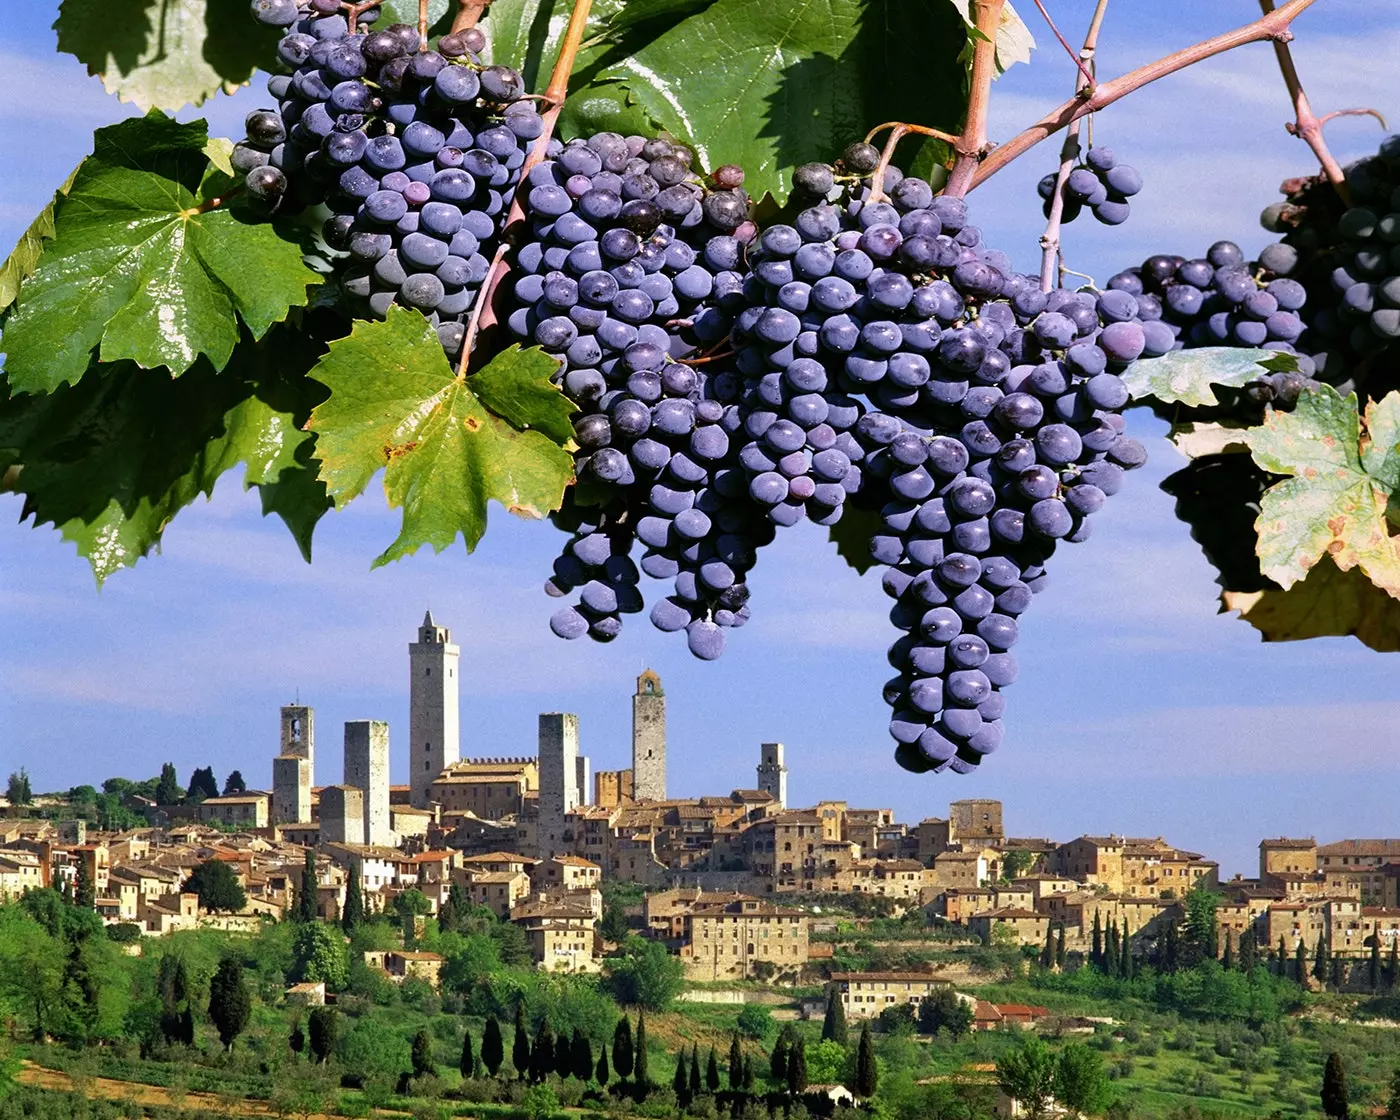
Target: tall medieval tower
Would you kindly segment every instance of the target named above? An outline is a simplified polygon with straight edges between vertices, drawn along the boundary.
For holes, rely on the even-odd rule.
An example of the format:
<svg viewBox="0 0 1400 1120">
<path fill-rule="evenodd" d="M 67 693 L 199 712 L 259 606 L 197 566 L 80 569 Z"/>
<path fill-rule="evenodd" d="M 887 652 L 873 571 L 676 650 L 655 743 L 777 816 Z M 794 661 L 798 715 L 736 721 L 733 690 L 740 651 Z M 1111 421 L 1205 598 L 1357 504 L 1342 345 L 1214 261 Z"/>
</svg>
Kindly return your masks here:
<svg viewBox="0 0 1400 1120">
<path fill-rule="evenodd" d="M 573 845 L 566 837 L 568 814 L 579 807 L 582 794 L 578 786 L 580 756 L 579 751 L 578 716 L 571 713 L 540 713 L 539 718 L 538 760 L 539 772 L 538 818 L 537 830 L 539 859 L 547 860 L 557 855 L 573 854 Z"/>
<path fill-rule="evenodd" d="M 638 800 L 666 800 L 666 771 L 665 696 L 659 676 L 650 668 L 637 677 L 637 689 L 632 701 L 632 749 L 633 795 Z"/>
<path fill-rule="evenodd" d="M 410 721 L 409 732 L 411 804 L 426 809 L 429 799 L 429 787 L 444 769 L 458 761 L 460 752 L 459 713 L 459 648 L 452 644 L 449 629 L 436 625 L 429 609 L 418 632 L 418 640 L 410 645 Z"/>
<path fill-rule="evenodd" d="M 281 707 L 280 750 L 273 763 L 272 821 L 277 824 L 310 822 L 314 761 L 314 710 L 298 704 Z"/>
<path fill-rule="evenodd" d="M 787 808 L 787 783 L 788 769 L 784 762 L 784 745 L 780 743 L 761 743 L 761 761 L 757 768 L 758 788 L 771 794 L 782 808 Z"/>
</svg>

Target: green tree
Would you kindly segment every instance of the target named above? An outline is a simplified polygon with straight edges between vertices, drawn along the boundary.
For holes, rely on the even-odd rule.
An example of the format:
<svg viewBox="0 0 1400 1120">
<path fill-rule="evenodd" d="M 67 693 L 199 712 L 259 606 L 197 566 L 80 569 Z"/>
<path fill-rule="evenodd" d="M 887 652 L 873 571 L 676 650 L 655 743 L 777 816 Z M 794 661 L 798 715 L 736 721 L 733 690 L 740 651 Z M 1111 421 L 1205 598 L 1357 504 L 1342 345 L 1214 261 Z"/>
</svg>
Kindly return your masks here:
<svg viewBox="0 0 1400 1120">
<path fill-rule="evenodd" d="M 1294 961 L 1294 978 L 1299 985 L 1305 985 L 1308 972 L 1308 958 L 1306 946 L 1301 936 L 1295 948 Z"/>
<path fill-rule="evenodd" d="M 239 794 L 246 792 L 246 782 L 238 769 L 233 769 L 227 777 L 223 789 L 223 795 L 227 796 Z"/>
<path fill-rule="evenodd" d="M 729 1088 L 734 1091 L 742 1090 L 744 1057 L 741 1046 L 740 1035 L 736 1028 L 731 1034 L 727 1068 Z"/>
<path fill-rule="evenodd" d="M 32 804 L 33 798 L 29 775 L 26 768 L 22 767 L 17 771 L 12 771 L 9 775 L 7 785 L 7 798 L 11 805 L 21 806 Z"/>
<path fill-rule="evenodd" d="M 649 1060 L 645 1021 L 645 1010 L 639 1011 L 637 1026 L 633 1043 L 633 1081 L 645 1091 L 650 1084 L 648 1067 Z"/>
<path fill-rule="evenodd" d="M 308 1021 L 309 1048 L 314 1059 L 318 1064 L 323 1064 L 335 1048 L 339 1033 L 340 1026 L 338 1013 L 334 1007 L 319 1006 L 312 1009 Z"/>
<path fill-rule="evenodd" d="M 1392 938 L 1391 940 L 1385 979 L 1386 988 L 1393 990 L 1397 985 L 1397 980 L 1400 980 L 1400 938 Z"/>
<path fill-rule="evenodd" d="M 570 1036 L 561 1030 L 555 1037 L 553 1068 L 561 1079 L 566 1079 L 573 1075 L 574 1069 L 573 1061 L 574 1055 Z"/>
<path fill-rule="evenodd" d="M 1056 968 L 1063 970 L 1066 962 L 1066 952 L 1065 929 L 1063 924 L 1059 924 L 1054 954 L 1054 963 Z"/>
<path fill-rule="evenodd" d="M 1221 958 L 1222 967 L 1227 971 L 1233 971 L 1235 967 L 1235 957 L 1233 941 L 1230 930 L 1226 929 L 1224 932 L 1223 943 L 1223 950 Z"/>
<path fill-rule="evenodd" d="M 427 1029 L 423 1026 L 414 1034 L 411 1045 L 411 1057 L 413 1076 L 419 1077 L 437 1074 L 433 1055 L 431 1038 Z"/>
<path fill-rule="evenodd" d="M 688 1087 L 692 1098 L 699 1095 L 703 1088 L 703 1084 L 698 1053 L 698 1042 L 692 1046 L 691 1061 L 689 1071 Z"/>
<path fill-rule="evenodd" d="M 159 806 L 166 806 L 179 804 L 183 800 L 184 792 L 179 786 L 174 764 L 168 762 L 163 764 L 161 772 L 154 791 L 154 799 Z"/>
<path fill-rule="evenodd" d="M 790 1028 L 786 1026 L 780 1031 L 770 1055 L 770 1073 L 772 1080 L 780 1086 L 786 1086 L 791 1045 L 790 1036 Z"/>
<path fill-rule="evenodd" d="M 617 898 L 612 898 L 606 903 L 602 920 L 599 925 L 599 933 L 607 941 L 615 943 L 622 943 L 629 935 L 630 929 L 624 905 Z"/>
<path fill-rule="evenodd" d="M 805 1041 L 799 1037 L 794 1043 L 790 1052 L 787 1065 L 787 1083 L 789 1092 L 794 1095 L 799 1095 L 806 1091 L 808 1083 L 806 1052 Z"/>
<path fill-rule="evenodd" d="M 615 1028 L 612 1045 L 612 1066 L 618 1077 L 626 1080 L 633 1072 L 633 1042 L 630 1022 L 626 1015 L 622 1015 Z"/>
<path fill-rule="evenodd" d="M 1325 1064 L 1321 1094 L 1321 1103 L 1324 1114 L 1332 1120 L 1347 1120 L 1349 1113 L 1349 1094 L 1345 1068 L 1340 1054 L 1334 1051 L 1328 1054 Z"/>
<path fill-rule="evenodd" d="M 335 1046 L 335 1056 L 340 1066 L 363 1086 L 373 1083 L 397 1084 L 402 1075 L 412 1070 L 412 1049 L 409 1041 L 399 1032 L 372 1016 L 360 1016 L 352 1027 L 341 1035 Z"/>
<path fill-rule="evenodd" d="M 1207 959 L 1215 959 L 1218 951 L 1217 943 L 1218 921 L 1216 913 L 1220 896 L 1199 882 L 1186 893 L 1184 900 L 1186 914 L 1181 949 L 1182 964 L 1191 968 Z"/>
<path fill-rule="evenodd" d="M 1103 959 L 1103 935 L 1099 912 L 1095 910 L 1092 932 L 1092 936 L 1090 960 L 1092 965 L 1097 968 L 1102 969 Z"/>
<path fill-rule="evenodd" d="M 1120 940 L 1120 958 L 1118 974 L 1122 979 L 1128 980 L 1132 979 L 1134 971 L 1134 960 L 1132 952 L 1132 943 L 1126 920 L 1123 925 L 1122 934 Z"/>
<path fill-rule="evenodd" d="M 544 1120 L 558 1112 L 560 1107 L 560 1101 L 552 1087 L 544 1084 L 534 1084 L 526 1091 L 521 1102 L 521 1108 L 531 1120 Z"/>
<path fill-rule="evenodd" d="M 1382 969 L 1378 934 L 1372 934 L 1368 966 L 1368 979 L 1370 991 L 1374 994 L 1379 992 L 1382 987 Z"/>
<path fill-rule="evenodd" d="M 330 991 L 341 991 L 349 981 L 349 966 L 346 942 L 338 927 L 314 922 L 298 925 L 293 940 L 293 975 L 298 982 L 324 982 Z"/>
<path fill-rule="evenodd" d="M 746 1003 L 739 1013 L 736 1022 L 737 1029 L 745 1037 L 757 1040 L 764 1040 L 771 1031 L 773 1020 L 771 1010 L 765 1005 L 753 1003 Z"/>
<path fill-rule="evenodd" d="M 22 906 L 0 906 L 0 1003 L 10 1015 L 25 1017 L 35 1039 L 42 1042 L 47 1035 L 62 1033 L 70 994 L 65 981 L 65 944 Z"/>
<path fill-rule="evenodd" d="M 716 1053 L 712 1045 L 709 1051 L 705 1073 L 705 1081 L 707 1090 L 713 1094 L 721 1088 L 721 1081 Z"/>
<path fill-rule="evenodd" d="M 610 1080 L 610 1073 L 607 1046 L 600 1046 L 598 1059 L 594 1071 L 594 1078 L 599 1088 L 605 1088 Z"/>
<path fill-rule="evenodd" d="M 1330 950 L 1326 940 L 1325 933 L 1319 933 L 1317 944 L 1314 953 L 1314 962 L 1312 972 L 1313 977 L 1325 986 L 1329 980 L 1331 972 L 1330 957 Z"/>
<path fill-rule="evenodd" d="M 591 1042 L 587 1035 L 580 1028 L 575 1027 L 570 1044 L 571 1054 L 571 1071 L 574 1077 L 583 1082 L 587 1082 L 593 1073 L 594 1065 Z"/>
<path fill-rule="evenodd" d="M 431 904 L 423 893 L 415 888 L 411 888 L 399 894 L 394 900 L 394 909 L 402 931 L 404 947 L 409 950 L 417 944 L 417 920 L 420 916 L 428 914 L 432 909 Z"/>
<path fill-rule="evenodd" d="M 1045 940 L 1039 955 L 1039 963 L 1042 968 L 1049 969 L 1054 967 L 1054 959 L 1055 945 L 1053 924 L 1047 923 Z"/>
<path fill-rule="evenodd" d="M 1389 1085 L 1389 1095 L 1383 1120 L 1400 1120 L 1400 1067 L 1392 1073 Z"/>
<path fill-rule="evenodd" d="M 685 1048 L 683 1048 L 677 1059 L 672 1081 L 672 1089 L 678 1099 L 684 1100 L 688 1095 L 688 1065 Z"/>
<path fill-rule="evenodd" d="M 1239 966 L 1242 972 L 1248 976 L 1252 974 L 1258 965 L 1258 943 L 1253 927 L 1248 927 L 1241 934 L 1239 940 Z"/>
<path fill-rule="evenodd" d="M 305 849 L 303 869 L 295 893 L 291 917 L 294 922 L 312 922 L 316 920 L 318 912 L 317 902 L 318 884 L 315 853 L 313 848 L 309 847 Z"/>
<path fill-rule="evenodd" d="M 833 993 L 828 999 L 821 1035 L 822 1040 L 834 1041 L 843 1046 L 847 1045 L 848 1037 L 848 1031 L 843 1002 L 837 993 Z"/>
<path fill-rule="evenodd" d="M 242 962 L 234 956 L 227 956 L 222 959 L 211 980 L 208 1014 L 218 1031 L 220 1038 L 226 1049 L 231 1049 L 236 1038 L 245 1028 L 251 1015 L 251 997 L 244 979 Z"/>
<path fill-rule="evenodd" d="M 857 1048 L 854 1091 L 856 1096 L 864 1100 L 870 1100 L 875 1096 L 878 1086 L 878 1066 L 868 1018 L 862 1024 Z"/>
<path fill-rule="evenodd" d="M 218 796 L 218 786 L 211 767 L 197 768 L 192 772 L 185 798 L 187 803 L 199 803 L 209 798 Z"/>
<path fill-rule="evenodd" d="M 543 1081 L 554 1069 L 555 1058 L 554 1037 L 547 1019 L 542 1019 L 531 1047 L 529 1072 L 532 1081 L 537 1082 Z"/>
<path fill-rule="evenodd" d="M 1083 1044 L 1073 1043 L 1061 1049 L 1055 1070 L 1054 1093 L 1058 1103 L 1078 1113 L 1102 1113 L 1108 1106 L 1112 1096 L 1110 1084 L 1100 1053 Z"/>
<path fill-rule="evenodd" d="M 1029 1120 L 1039 1120 L 1044 1117 L 1055 1088 L 1057 1065 L 1053 1052 L 1043 1041 L 1035 1037 L 1021 1039 L 1018 1045 L 1003 1052 L 997 1063 L 997 1082 L 1002 1091 L 1019 1103 Z"/>
<path fill-rule="evenodd" d="M 492 1078 L 496 1077 L 504 1060 L 503 1039 L 499 1022 L 495 1015 L 489 1015 L 485 1023 L 481 1047 L 481 1056 L 483 1064 Z"/>
<path fill-rule="evenodd" d="M 305 1032 L 302 1027 L 300 1020 L 296 1020 L 293 1024 L 288 1036 L 288 1045 L 295 1055 L 300 1055 L 305 1048 L 307 1040 Z"/>
<path fill-rule="evenodd" d="M 157 987 L 161 1006 L 160 1029 L 167 1042 L 192 1046 L 194 1039 L 194 1021 L 190 1002 L 193 991 L 184 957 L 174 954 L 167 954 L 161 958 L 157 973 Z"/>
<path fill-rule="evenodd" d="M 345 901 L 342 909 L 341 926 L 347 934 L 353 934 L 354 930 L 364 919 L 364 907 L 358 866 L 352 864 L 348 874 Z"/>
<path fill-rule="evenodd" d="M 199 906 L 207 911 L 214 912 L 222 911 L 231 913 L 242 911 L 247 905 L 246 893 L 233 868 L 226 862 L 216 859 L 210 859 L 196 866 L 182 886 L 182 891 L 196 893 L 199 897 Z"/>
<path fill-rule="evenodd" d="M 1102 972 L 1110 976 L 1117 976 L 1121 965 L 1121 955 L 1117 925 L 1110 923 L 1107 928 L 1103 956 Z"/>
<path fill-rule="evenodd" d="M 474 1075 L 476 1068 L 476 1057 L 474 1053 L 472 1037 L 469 1029 L 464 1031 L 462 1048 L 459 1063 L 459 1071 L 464 1079 L 469 1079 Z"/>
<path fill-rule="evenodd" d="M 1035 858 L 1029 851 L 1022 849 L 1012 849 L 1003 853 L 1001 864 L 1001 879 L 1008 882 L 1022 876 L 1033 866 Z"/>
<path fill-rule="evenodd" d="M 74 899 L 75 905 L 86 909 L 93 909 L 95 905 L 96 892 L 88 862 L 84 857 L 85 853 L 80 853 L 77 861 L 75 882 Z"/>
<path fill-rule="evenodd" d="M 529 1073 L 530 1068 L 531 1048 L 523 998 L 516 1006 L 515 1028 L 512 1052 L 512 1064 L 519 1078 L 524 1079 Z"/>
<path fill-rule="evenodd" d="M 622 955 L 612 960 L 611 983 L 615 995 L 620 1003 L 637 1005 L 654 1010 L 665 1010 L 679 992 L 682 984 L 684 967 L 679 957 L 671 955 L 660 942 L 630 936 L 624 943 Z"/>
</svg>

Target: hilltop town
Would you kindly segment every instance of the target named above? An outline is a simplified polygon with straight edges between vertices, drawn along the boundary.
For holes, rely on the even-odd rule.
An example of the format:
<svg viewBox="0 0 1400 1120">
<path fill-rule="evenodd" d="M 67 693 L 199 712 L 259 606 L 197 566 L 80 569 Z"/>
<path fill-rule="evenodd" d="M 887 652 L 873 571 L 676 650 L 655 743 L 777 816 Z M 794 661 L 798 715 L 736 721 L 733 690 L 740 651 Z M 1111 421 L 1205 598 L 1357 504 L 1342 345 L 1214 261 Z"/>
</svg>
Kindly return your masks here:
<svg viewBox="0 0 1400 1120">
<path fill-rule="evenodd" d="M 574 714 L 541 713 L 536 755 L 463 759 L 459 746 L 458 648 L 429 612 L 410 647 L 409 785 L 391 785 L 389 727 L 375 720 L 345 723 L 341 783 L 316 786 L 315 711 L 301 704 L 283 707 L 269 790 L 246 789 L 168 804 L 132 793 L 122 803 L 147 825 L 113 833 L 66 812 L 64 799 L 9 806 L 0 825 L 0 900 L 34 887 L 74 885 L 85 876 L 104 922 L 133 924 L 146 936 L 199 927 L 250 930 L 289 911 L 314 866 L 316 910 L 330 920 L 342 914 L 352 877 L 371 912 L 390 910 L 399 894 L 418 891 L 434 915 L 453 899 L 483 906 L 522 929 L 540 970 L 590 972 L 604 967 L 604 887 L 628 884 L 645 893 L 635 924 L 681 959 L 689 981 L 811 978 L 830 958 L 830 947 L 810 940 L 833 899 L 853 900 L 873 913 L 898 915 L 916 909 L 989 944 L 1040 946 L 1058 937 L 1069 954 L 1089 952 L 1095 929 L 1122 931 L 1135 955 L 1151 959 L 1165 928 L 1179 924 L 1192 887 L 1215 889 L 1221 949 L 1250 936 L 1257 947 L 1289 957 L 1325 941 L 1333 960 L 1364 962 L 1373 940 L 1388 947 L 1400 936 L 1400 839 L 1263 839 L 1257 877 L 1219 881 L 1217 862 L 1158 837 L 1082 836 L 1065 840 L 1007 835 L 997 800 L 955 800 L 946 817 L 900 823 L 889 809 L 853 807 L 835 797 L 807 807 L 789 806 L 784 744 L 760 744 L 754 787 L 676 799 L 667 790 L 666 696 L 657 673 L 642 672 L 632 699 L 632 768 L 591 774 Z M 247 905 L 236 913 L 206 910 L 183 885 L 196 867 L 211 858 L 229 864 L 244 889 Z M 879 1010 L 890 982 L 849 973 L 823 971 L 858 1017 Z M 414 961 L 392 958 L 388 967 L 433 970 L 432 953 Z M 913 999 L 929 989 L 899 981 Z"/>
</svg>

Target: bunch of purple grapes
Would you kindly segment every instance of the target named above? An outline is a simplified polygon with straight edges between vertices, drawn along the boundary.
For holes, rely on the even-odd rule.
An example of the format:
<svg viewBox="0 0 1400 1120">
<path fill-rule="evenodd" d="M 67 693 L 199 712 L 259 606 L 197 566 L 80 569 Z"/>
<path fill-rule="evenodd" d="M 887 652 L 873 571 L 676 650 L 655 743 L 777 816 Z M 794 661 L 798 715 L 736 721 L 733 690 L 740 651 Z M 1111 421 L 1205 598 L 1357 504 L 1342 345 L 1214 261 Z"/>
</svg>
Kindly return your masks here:
<svg viewBox="0 0 1400 1120">
<path fill-rule="evenodd" d="M 420 310 L 433 322 L 449 357 L 460 352 L 468 313 L 484 280 L 530 144 L 542 134 L 543 124 L 517 70 L 478 61 L 485 40 L 479 29 L 440 38 L 434 49 L 423 49 L 417 29 L 402 23 L 377 31 L 350 28 L 334 0 L 315 0 L 300 6 L 291 0 L 253 0 L 255 17 L 286 29 L 277 53 L 292 73 L 273 76 L 267 86 L 279 106 L 248 114 L 245 138 L 231 157 L 252 195 L 274 210 L 325 203 L 332 212 L 322 231 L 329 247 L 349 254 L 339 282 L 357 306 L 380 318 L 394 302 Z M 359 14 L 358 24 L 373 24 L 377 8 Z"/>
<path fill-rule="evenodd" d="M 1128 218 L 1130 210 L 1128 199 L 1138 193 L 1144 184 L 1137 169 L 1118 161 L 1113 149 L 1103 146 L 1089 147 L 1081 164 L 1070 171 L 1063 188 L 1062 222 L 1072 222 L 1087 206 L 1100 223 L 1112 226 L 1121 224 Z M 1058 172 L 1051 172 L 1038 182 L 1038 193 L 1044 202 L 1043 211 L 1048 218 L 1058 176 Z"/>
</svg>

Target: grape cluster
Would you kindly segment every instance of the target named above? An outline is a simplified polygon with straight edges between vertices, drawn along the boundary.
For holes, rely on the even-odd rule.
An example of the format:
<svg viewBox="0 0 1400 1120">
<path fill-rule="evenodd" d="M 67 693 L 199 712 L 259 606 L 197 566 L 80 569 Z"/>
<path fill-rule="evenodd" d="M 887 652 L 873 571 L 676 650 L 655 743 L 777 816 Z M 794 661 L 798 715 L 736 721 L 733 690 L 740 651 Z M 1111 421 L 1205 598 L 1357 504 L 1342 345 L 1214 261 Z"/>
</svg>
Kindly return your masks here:
<svg viewBox="0 0 1400 1120">
<path fill-rule="evenodd" d="M 247 139 L 236 146 L 232 159 L 252 195 L 273 208 L 326 204 L 332 212 L 322 231 L 328 246 L 349 256 L 339 280 L 344 291 L 371 314 L 381 318 L 393 302 L 418 309 L 432 320 L 449 357 L 460 351 L 467 315 L 488 271 L 488 261 L 510 205 L 529 146 L 544 128 L 517 70 L 478 61 L 485 41 L 479 30 L 441 37 L 434 49 L 422 50 L 417 29 L 405 24 L 352 33 L 335 0 L 313 0 L 300 8 L 289 0 L 254 0 L 253 12 L 261 21 L 287 27 L 277 52 L 291 73 L 273 76 L 267 86 L 279 107 L 252 111 L 246 119 Z M 360 13 L 358 23 L 372 23 L 376 8 Z"/>
<path fill-rule="evenodd" d="M 1245 387 L 1244 398 L 1255 406 L 1252 410 L 1242 401 L 1230 401 L 1231 409 L 1254 411 L 1265 403 L 1290 408 L 1302 390 L 1316 385 L 1314 360 L 1299 347 L 1306 330 L 1303 315 L 1308 293 L 1302 284 L 1287 275 L 1296 261 L 1296 253 L 1286 245 L 1274 244 L 1263 250 L 1258 261 L 1248 261 L 1239 246 L 1227 240 L 1214 243 L 1202 257 L 1190 259 L 1159 254 L 1110 278 L 1108 289 L 1130 293 L 1138 300 L 1140 316 L 1162 323 L 1175 337 L 1174 348 L 1229 346 L 1266 349 L 1294 355 L 1298 369 L 1264 373 Z"/>
<path fill-rule="evenodd" d="M 1063 188 L 1062 222 L 1070 222 L 1079 216 L 1085 206 L 1089 207 L 1096 219 L 1105 225 L 1116 226 L 1126 221 L 1130 211 L 1128 199 L 1139 192 L 1144 184 L 1140 173 L 1131 166 L 1118 162 L 1113 149 L 1105 146 L 1093 146 L 1088 149 L 1082 162 L 1069 173 Z M 1058 179 L 1058 172 L 1052 172 L 1038 181 L 1038 192 L 1043 201 L 1043 212 L 1049 217 L 1052 199 Z"/>
</svg>

